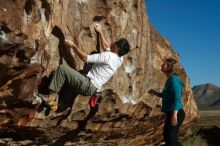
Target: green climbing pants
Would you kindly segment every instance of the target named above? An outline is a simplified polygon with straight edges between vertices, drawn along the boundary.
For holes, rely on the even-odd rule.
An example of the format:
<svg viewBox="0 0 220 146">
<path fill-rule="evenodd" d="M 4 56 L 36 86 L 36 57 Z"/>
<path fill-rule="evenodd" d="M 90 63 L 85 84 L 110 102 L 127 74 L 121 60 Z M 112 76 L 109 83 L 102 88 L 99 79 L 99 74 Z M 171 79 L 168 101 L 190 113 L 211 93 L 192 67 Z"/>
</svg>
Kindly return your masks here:
<svg viewBox="0 0 220 146">
<path fill-rule="evenodd" d="M 57 69 L 54 72 L 54 74 L 50 83 L 49 88 L 49 89 L 58 93 L 61 89 L 64 83 L 67 82 L 73 90 L 80 94 L 85 96 L 89 96 L 93 95 L 96 91 L 96 87 L 91 83 L 90 79 L 86 77 L 77 71 L 73 69 L 67 65 L 61 64 L 63 65 L 59 65 Z"/>
</svg>

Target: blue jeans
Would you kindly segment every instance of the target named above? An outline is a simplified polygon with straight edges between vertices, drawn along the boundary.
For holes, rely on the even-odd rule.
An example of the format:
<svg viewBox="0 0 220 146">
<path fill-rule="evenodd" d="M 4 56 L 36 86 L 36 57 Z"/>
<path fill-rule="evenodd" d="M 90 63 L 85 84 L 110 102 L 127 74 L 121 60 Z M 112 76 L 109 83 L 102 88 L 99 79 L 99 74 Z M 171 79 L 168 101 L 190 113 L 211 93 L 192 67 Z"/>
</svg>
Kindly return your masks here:
<svg viewBox="0 0 220 146">
<path fill-rule="evenodd" d="M 175 126 L 172 125 L 171 121 L 172 113 L 174 112 L 168 112 L 166 113 L 166 117 L 164 127 L 163 133 L 165 144 L 167 146 L 182 146 L 182 145 L 179 141 L 178 137 L 179 129 L 183 122 L 185 117 L 185 113 L 183 109 L 179 109 L 177 117 L 178 124 Z"/>
</svg>

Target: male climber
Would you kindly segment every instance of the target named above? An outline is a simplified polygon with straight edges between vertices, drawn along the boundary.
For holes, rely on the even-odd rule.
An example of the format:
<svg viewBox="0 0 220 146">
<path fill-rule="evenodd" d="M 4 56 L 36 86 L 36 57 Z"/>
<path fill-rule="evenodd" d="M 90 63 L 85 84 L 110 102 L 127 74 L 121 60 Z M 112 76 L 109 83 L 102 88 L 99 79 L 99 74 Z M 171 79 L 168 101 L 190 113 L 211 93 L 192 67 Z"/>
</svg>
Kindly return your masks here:
<svg viewBox="0 0 220 146">
<path fill-rule="evenodd" d="M 49 85 L 50 93 L 47 97 L 41 95 L 40 100 L 44 102 L 46 101 L 48 106 L 52 106 L 52 104 L 57 103 L 58 94 L 65 81 L 75 91 L 79 94 L 86 96 L 92 96 L 97 92 L 101 92 L 101 87 L 112 77 L 117 70 L 122 64 L 123 60 L 122 56 L 126 54 L 130 51 L 130 46 L 128 42 L 125 38 L 121 38 L 113 43 L 114 44 L 109 45 L 106 40 L 101 29 L 101 24 L 95 24 L 94 27 L 98 33 L 100 38 L 102 47 L 103 47 L 104 51 L 96 54 L 90 55 L 82 51 L 74 42 L 70 40 L 65 40 L 65 44 L 72 48 L 77 55 L 78 55 L 80 59 L 86 63 L 93 63 L 92 67 L 89 71 L 86 76 L 83 75 L 74 69 L 68 66 L 63 64 L 58 66 L 58 67 L 55 71 L 51 81 Z"/>
</svg>

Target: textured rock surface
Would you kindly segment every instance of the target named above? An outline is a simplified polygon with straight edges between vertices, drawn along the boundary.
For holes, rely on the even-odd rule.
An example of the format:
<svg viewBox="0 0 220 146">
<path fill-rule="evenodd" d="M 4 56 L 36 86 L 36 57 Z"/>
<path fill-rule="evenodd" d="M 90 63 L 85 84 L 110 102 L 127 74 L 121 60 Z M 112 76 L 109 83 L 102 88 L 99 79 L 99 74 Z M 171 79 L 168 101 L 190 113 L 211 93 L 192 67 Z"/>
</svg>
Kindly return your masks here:
<svg viewBox="0 0 220 146">
<path fill-rule="evenodd" d="M 153 88 L 161 90 L 165 81 L 165 77 L 160 71 L 163 56 L 168 52 L 179 58 L 172 48 L 168 41 L 161 36 L 150 24 L 146 14 L 145 0 L 32 0 L 0 0 L 0 24 L 1 28 L 0 45 L 0 115 L 1 139 L 0 143 L 9 144 L 30 144 L 34 145 L 47 144 L 94 145 L 153 145 L 162 142 L 163 115 L 160 111 L 161 105 L 161 100 L 148 94 L 148 90 Z M 85 51 L 89 53 L 100 50 L 97 34 L 92 26 L 95 23 L 99 23 L 103 26 L 103 31 L 109 43 L 113 42 L 119 38 L 124 37 L 128 39 L 131 45 L 132 50 L 124 59 L 124 64 L 105 87 L 113 91 L 104 90 L 102 101 L 96 109 L 90 109 L 88 102 L 89 98 L 75 95 L 73 91 L 65 86 L 60 95 L 59 108 L 60 113 L 55 113 L 51 111 L 37 110 L 36 106 L 32 104 L 32 94 L 39 86 L 39 91 L 46 94 L 48 92 L 47 87 L 50 73 L 60 64 L 65 63 L 78 70 L 82 70 L 84 65 L 70 48 L 65 47 L 64 43 L 64 39 L 72 39 Z M 189 79 L 182 68 L 181 77 L 187 87 L 184 93 L 184 103 L 187 116 L 184 124 L 183 129 L 191 125 L 197 118 L 197 108 L 193 98 L 192 91 L 189 83 Z"/>
</svg>

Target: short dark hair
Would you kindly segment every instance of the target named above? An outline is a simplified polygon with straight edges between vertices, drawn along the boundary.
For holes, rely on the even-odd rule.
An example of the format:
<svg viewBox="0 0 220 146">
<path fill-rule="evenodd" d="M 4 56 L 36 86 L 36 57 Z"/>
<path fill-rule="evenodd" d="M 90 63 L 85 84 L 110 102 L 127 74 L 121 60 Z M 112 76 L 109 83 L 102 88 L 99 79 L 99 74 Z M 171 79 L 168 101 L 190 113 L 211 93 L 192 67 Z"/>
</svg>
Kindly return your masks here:
<svg viewBox="0 0 220 146">
<path fill-rule="evenodd" d="M 130 45 L 128 41 L 126 41 L 128 40 L 124 38 L 120 38 L 117 42 L 116 40 L 116 44 L 119 49 L 118 53 L 119 57 L 120 57 L 126 54 L 130 51 Z"/>
</svg>

